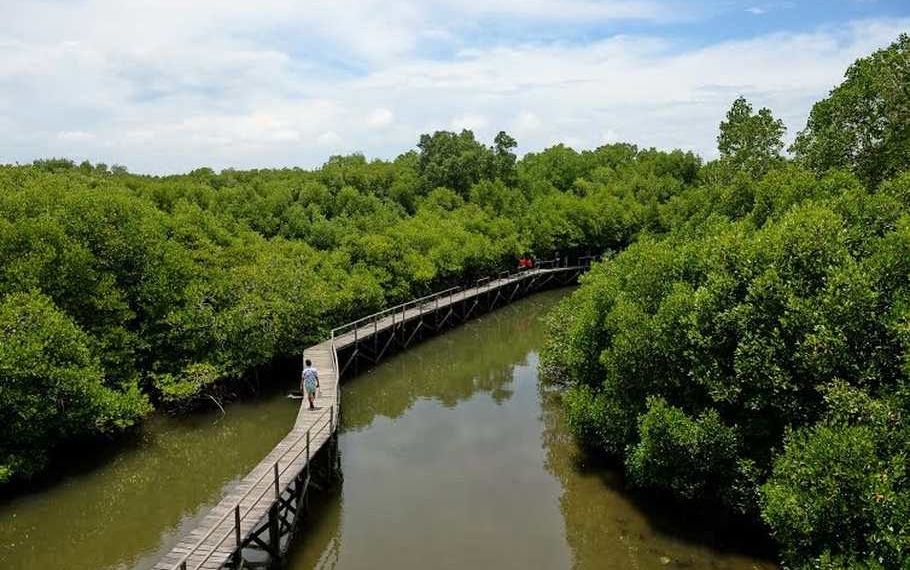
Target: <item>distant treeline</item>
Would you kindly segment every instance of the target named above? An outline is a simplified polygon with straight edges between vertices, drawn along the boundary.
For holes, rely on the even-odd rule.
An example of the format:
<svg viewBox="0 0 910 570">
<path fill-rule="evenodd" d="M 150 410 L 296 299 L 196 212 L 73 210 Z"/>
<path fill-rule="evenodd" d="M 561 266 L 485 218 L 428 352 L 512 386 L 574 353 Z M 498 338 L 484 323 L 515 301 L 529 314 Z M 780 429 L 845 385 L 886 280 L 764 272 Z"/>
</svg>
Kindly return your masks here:
<svg viewBox="0 0 910 570">
<path fill-rule="evenodd" d="M 565 400 L 571 428 L 592 449 L 621 461 L 631 485 L 663 491 L 685 499 L 710 500 L 766 523 L 779 544 L 786 569 L 910 569 L 910 37 L 903 35 L 891 46 L 856 62 L 847 72 L 845 81 L 815 106 L 791 149 L 792 158 L 782 158 L 784 126 L 765 108 L 756 113 L 744 99 L 736 100 L 719 130 L 720 159 L 701 167 L 695 181 L 652 203 L 656 209 L 628 248 L 595 266 L 580 289 L 552 317 L 550 342 L 543 360 L 552 377 L 569 385 Z"/>
<path fill-rule="evenodd" d="M 416 149 L 390 161 L 369 161 L 359 155 L 333 157 L 320 168 L 246 171 L 198 169 L 186 175 L 161 177 L 130 175 L 125 168 L 53 159 L 0 170 L 0 482 L 31 477 L 45 468 L 55 449 L 74 439 L 115 433 L 136 424 L 154 407 L 180 410 L 221 397 L 277 359 L 293 355 L 326 336 L 332 326 L 447 284 L 515 267 L 518 257 L 617 250 L 630 244 L 640 232 L 662 232 L 659 206 L 695 182 L 702 161 L 691 153 L 644 150 L 623 143 L 580 153 L 560 145 L 516 161 L 514 140 L 502 132 L 490 147 L 477 141 L 470 131 L 424 134 Z"/>
</svg>

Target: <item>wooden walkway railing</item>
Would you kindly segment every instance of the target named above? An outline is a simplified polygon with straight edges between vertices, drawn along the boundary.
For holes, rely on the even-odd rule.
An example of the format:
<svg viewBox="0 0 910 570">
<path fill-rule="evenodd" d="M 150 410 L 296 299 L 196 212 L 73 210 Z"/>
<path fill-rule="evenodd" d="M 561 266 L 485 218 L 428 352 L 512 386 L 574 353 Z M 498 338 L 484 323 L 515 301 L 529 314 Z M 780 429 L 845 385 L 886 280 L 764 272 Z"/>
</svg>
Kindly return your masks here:
<svg viewBox="0 0 910 570">
<path fill-rule="evenodd" d="M 460 320 L 470 319 L 474 307 L 484 295 L 489 301 L 488 310 L 496 305 L 496 298 L 509 303 L 522 284 L 535 283 L 542 284 L 554 275 L 576 275 L 588 267 L 593 257 L 588 257 L 571 266 L 557 266 L 556 262 L 543 262 L 536 268 L 516 273 L 505 272 L 494 278 L 481 279 L 469 287 L 455 287 L 385 309 L 332 330 L 331 338 L 304 351 L 304 358 L 310 359 L 319 371 L 321 392 L 316 412 L 309 410 L 306 401 L 302 402 L 293 428 L 282 441 L 207 514 L 196 529 L 186 535 L 154 566 L 154 570 L 216 570 L 229 565 L 238 566 L 245 549 L 261 550 L 274 560 L 282 557 L 306 509 L 310 488 L 315 485 L 313 459 L 320 450 L 327 448 L 327 461 L 321 477 L 337 472 L 337 434 L 340 405 L 339 380 L 350 362 L 357 358 L 359 344 L 367 338 L 377 342 L 382 332 L 388 337 L 381 352 L 374 346 L 371 362 L 379 361 L 399 330 L 411 335 L 399 344 L 406 348 L 424 323 L 424 316 L 433 313 L 436 323 L 434 330 L 440 330 L 440 314 L 452 314 L 457 306 L 461 306 Z M 339 366 L 338 351 L 354 347 L 348 362 Z M 516 285 L 510 296 L 504 295 L 512 285 Z"/>
<path fill-rule="evenodd" d="M 583 270 L 589 267 L 595 256 L 584 256 L 579 258 L 576 264 L 568 266 L 568 258 L 561 260 L 554 259 L 539 262 L 535 268 L 515 272 L 503 271 L 495 277 L 486 277 L 479 279 L 469 286 L 456 286 L 385 309 L 338 327 L 332 330 L 331 338 L 339 349 L 359 341 L 367 335 L 379 333 L 384 326 L 393 327 L 405 320 L 415 317 L 421 317 L 425 312 L 436 311 L 464 300 L 530 277 L 551 273 L 567 272 Z M 564 261 L 566 265 L 556 265 Z"/>
<path fill-rule="evenodd" d="M 312 459 L 320 449 L 333 442 L 340 406 L 337 369 L 337 356 L 330 340 L 306 349 L 305 354 L 320 371 L 321 394 L 319 400 L 320 410 L 310 411 L 302 404 L 293 428 L 247 476 L 204 517 L 199 527 L 187 535 L 154 566 L 154 570 L 216 570 L 236 559 L 244 548 L 263 550 L 271 557 L 280 558 L 286 545 L 281 542 L 293 534 L 305 505 L 312 482 Z M 334 462 L 330 452 L 328 463 Z"/>
</svg>

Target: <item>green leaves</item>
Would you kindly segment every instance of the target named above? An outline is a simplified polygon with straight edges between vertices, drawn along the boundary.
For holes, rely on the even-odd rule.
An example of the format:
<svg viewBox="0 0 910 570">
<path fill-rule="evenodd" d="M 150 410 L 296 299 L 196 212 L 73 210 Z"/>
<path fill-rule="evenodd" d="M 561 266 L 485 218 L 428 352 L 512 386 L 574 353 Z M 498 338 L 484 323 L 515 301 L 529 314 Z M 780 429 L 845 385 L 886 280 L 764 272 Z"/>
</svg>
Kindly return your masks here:
<svg viewBox="0 0 910 570">
<path fill-rule="evenodd" d="M 683 189 L 660 206 L 660 224 L 644 226 L 666 230 L 637 238 L 624 251 L 593 268 L 578 291 L 555 312 L 543 361 L 546 371 L 570 387 L 564 399 L 570 428 L 589 447 L 623 461 L 631 485 L 662 489 L 687 499 L 718 499 L 732 510 L 754 516 L 760 513 L 781 544 L 787 566 L 795 568 L 903 568 L 910 559 L 910 482 L 906 467 L 910 453 L 907 386 L 910 368 L 910 219 L 903 175 L 883 184 L 880 192 L 868 192 L 851 173 L 833 170 L 820 177 L 796 164 L 773 164 L 764 175 L 715 176 L 713 164 L 704 167 L 701 186 Z M 601 191 L 591 182 L 576 183 L 586 199 Z"/>
<path fill-rule="evenodd" d="M 510 177 L 515 158 L 511 151 L 515 146 L 516 142 L 503 132 L 496 136 L 495 148 L 488 148 L 476 140 L 472 131 L 463 129 L 460 133 L 439 130 L 432 135 L 425 134 L 421 136 L 418 145 L 420 151 L 417 169 L 421 177 L 424 192 L 441 187 L 449 188 L 462 196 L 467 196 L 472 185 L 485 179 L 491 180 L 497 177 L 506 178 Z"/>
<path fill-rule="evenodd" d="M 22 441 L 48 450 L 74 436 L 113 432 L 129 426 L 148 409 L 148 399 L 166 410 L 185 410 L 231 392 L 237 381 L 323 337 L 332 326 L 443 286 L 514 267 L 518 256 L 530 254 L 544 260 L 557 251 L 578 255 L 626 246 L 638 232 L 658 228 L 657 207 L 695 181 L 700 160 L 690 153 L 640 150 L 631 145 L 612 145 L 580 153 L 562 146 L 517 162 L 515 140 L 501 132 L 488 148 L 467 131 L 422 136 L 417 152 L 407 152 L 391 162 L 367 159 L 361 154 L 331 157 L 322 168 L 247 171 L 198 169 L 184 176 L 152 177 L 131 175 L 124 169 L 54 159 L 26 167 L 0 167 L 0 298 L 33 293 L 50 304 L 42 309 L 71 325 L 83 361 L 60 371 L 36 369 L 37 386 L 59 377 L 83 386 L 86 395 L 65 408 L 79 420 L 30 437 L 27 422 L 15 429 L 7 445 Z M 0 414 L 53 415 L 55 407 L 24 387 L 21 400 L 0 399 Z M 40 460 L 27 465 L 12 452 L 0 467 L 3 477 L 27 476 L 40 466 Z M 48 342 L 31 349 L 8 344 L 9 357 L 38 360 L 54 351 Z M 595 366 L 600 344 L 591 340 Z"/>
<path fill-rule="evenodd" d="M 694 419 L 680 409 L 670 405 L 662 398 L 648 398 L 646 411 L 637 418 L 638 442 L 631 448 L 626 459 L 626 469 L 633 482 L 640 486 L 666 489 L 686 499 L 706 498 L 729 485 L 736 475 L 736 463 L 738 455 L 738 442 L 735 430 L 724 425 L 715 410 L 709 408 Z"/>
<path fill-rule="evenodd" d="M 786 131 L 783 121 L 774 118 L 769 109 L 763 108 L 753 115 L 752 107 L 743 97 L 739 97 L 733 103 L 726 116 L 726 120 L 720 123 L 720 132 L 717 138 L 718 148 L 722 161 L 735 171 L 744 171 L 755 177 L 759 177 L 768 171 L 773 164 L 780 161 L 780 153 L 784 147 L 783 136 Z"/>
<path fill-rule="evenodd" d="M 762 516 L 784 548 L 784 560 L 794 565 L 802 565 L 807 558 L 861 560 L 868 558 L 889 569 L 905 566 L 910 546 L 910 505 L 907 466 L 908 425 L 889 428 L 861 421 L 857 423 L 828 422 L 793 432 L 788 436 L 783 453 L 775 459 L 772 477 L 761 487 Z M 884 441 L 900 442 L 897 453 L 882 445 Z"/>
<path fill-rule="evenodd" d="M 152 375 L 154 386 L 162 401 L 172 404 L 185 403 L 203 394 L 205 390 L 220 379 L 224 378 L 224 374 L 216 367 L 208 363 L 194 363 L 189 365 L 178 374 L 165 373 Z"/>
<path fill-rule="evenodd" d="M 12 477 L 28 477 L 44 467 L 50 453 L 61 440 L 100 432 L 105 433 L 115 432 L 134 424 L 149 408 L 147 400 L 133 385 L 116 390 L 107 387 L 100 362 L 90 349 L 90 338 L 56 307 L 48 297 L 36 292 L 7 294 L 0 301 L 0 423 L 4 428 L 0 434 L 0 483 Z"/>
<path fill-rule="evenodd" d="M 798 135 L 792 149 L 798 158 L 818 172 L 824 172 L 833 168 L 849 168 L 872 190 L 884 180 L 906 170 L 910 165 L 910 52 L 910 36 L 903 34 L 892 45 L 854 63 L 847 71 L 845 81 L 831 92 L 828 98 L 814 104 L 806 128 Z"/>
</svg>

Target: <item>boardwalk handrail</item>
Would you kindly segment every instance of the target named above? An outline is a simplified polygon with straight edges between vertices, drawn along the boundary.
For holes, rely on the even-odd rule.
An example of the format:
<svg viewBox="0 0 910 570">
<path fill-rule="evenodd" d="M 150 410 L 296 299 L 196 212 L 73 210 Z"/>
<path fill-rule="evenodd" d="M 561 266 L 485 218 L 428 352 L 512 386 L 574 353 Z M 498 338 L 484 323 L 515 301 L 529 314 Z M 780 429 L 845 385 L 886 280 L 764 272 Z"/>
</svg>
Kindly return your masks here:
<svg viewBox="0 0 910 570">
<path fill-rule="evenodd" d="M 463 286 L 456 286 L 440 291 L 390 307 L 342 325 L 331 330 L 332 339 L 357 328 L 364 323 L 370 323 L 394 313 L 404 312 L 409 308 L 432 301 L 443 296 L 454 293 L 463 289 Z"/>
<path fill-rule="evenodd" d="M 303 454 L 307 454 L 306 462 L 301 466 L 301 472 L 295 474 L 295 478 L 301 477 L 305 468 L 304 488 L 310 484 L 309 464 L 312 459 L 310 442 L 328 428 L 330 439 L 334 437 L 340 417 L 340 370 L 336 341 L 340 335 L 353 331 L 355 343 L 358 332 L 364 324 L 372 324 L 374 335 L 380 319 L 392 316 L 392 327 L 395 323 L 395 316 L 400 313 L 402 322 L 428 311 L 439 309 L 441 298 L 463 292 L 462 299 L 466 299 L 468 294 L 477 295 L 479 291 L 489 291 L 520 282 L 532 276 L 570 270 L 584 270 L 596 256 L 577 257 L 577 263 L 569 267 L 567 257 L 565 265 L 557 265 L 561 260 L 549 260 L 541 262 L 534 268 L 520 270 L 516 272 L 502 271 L 494 277 L 485 277 L 468 286 L 456 286 L 405 302 L 361 318 L 331 330 L 331 335 L 328 341 L 335 385 L 333 403 L 319 414 L 304 433 L 300 424 L 302 416 L 298 415 L 295 426 L 279 445 L 283 445 L 297 432 L 296 437 L 272 462 L 271 469 L 264 459 L 256 468 L 262 468 L 262 472 L 238 500 L 219 505 L 219 509 L 230 506 L 192 546 L 181 551 L 177 562 L 165 567 L 171 570 L 199 570 L 217 553 L 233 552 L 238 557 L 249 540 L 255 540 L 260 531 L 252 530 L 242 533 L 241 524 L 252 512 L 264 506 L 263 499 L 273 489 L 275 496 L 268 503 L 269 520 L 276 516 L 273 512 L 285 500 L 281 497 L 288 489 L 281 485 L 281 478 Z M 214 543 L 205 544 L 220 527 L 223 532 Z M 221 548 L 233 534 L 237 543 L 229 548 Z M 260 509 L 251 525 L 253 530 L 264 515 Z M 227 530 L 222 526 L 233 513 L 235 522 Z M 274 477 L 274 485 L 260 486 L 270 474 Z M 203 556 L 192 567 L 188 567 L 191 556 Z M 306 447 L 297 447 L 305 437 Z M 316 452 L 323 445 L 317 442 Z M 251 499 L 258 487 L 260 491 Z"/>
<path fill-rule="evenodd" d="M 332 329 L 332 339 L 359 328 L 364 324 L 374 323 L 392 314 L 404 313 L 409 309 L 421 305 L 427 304 L 437 299 L 465 290 L 465 286 L 458 285 L 442 290 L 390 307 L 381 310 Z M 483 277 L 473 282 L 472 287 L 483 287 L 491 285 L 499 281 L 508 280 L 518 276 L 534 273 L 547 268 L 543 265 L 553 265 L 556 260 L 550 259 L 539 263 L 537 267 L 520 271 L 511 272 L 507 270 L 499 272 L 496 278 Z"/>
<path fill-rule="evenodd" d="M 331 337 L 333 341 L 337 337 L 352 331 L 357 331 L 364 324 L 373 324 L 390 315 L 406 314 L 407 310 L 419 306 L 425 305 L 435 300 L 468 289 L 463 286 L 455 286 L 447 289 L 429 294 L 376 312 L 339 326 L 331 330 Z M 566 265 L 561 267 L 556 266 L 557 258 L 538 262 L 536 267 L 513 272 L 507 270 L 501 272 L 494 278 L 487 276 L 476 280 L 469 288 L 488 288 L 499 282 L 511 280 L 518 277 L 524 277 L 531 274 L 535 274 L 545 269 L 569 269 L 579 267 L 588 267 L 595 256 L 578 257 L 578 264 L 571 266 Z"/>
<path fill-rule="evenodd" d="M 262 499 L 266 492 L 273 487 L 265 487 L 246 509 L 243 515 L 239 514 L 241 504 L 248 498 L 250 494 L 264 479 L 268 475 L 274 475 L 276 494 L 280 496 L 279 483 L 280 476 L 284 474 L 293 462 L 305 451 L 310 452 L 309 442 L 313 435 L 318 435 L 327 427 L 332 431 L 335 403 L 321 413 L 312 426 L 307 431 L 296 438 L 293 444 L 284 451 L 275 459 L 273 470 L 264 471 L 250 486 L 243 496 L 235 502 L 233 508 L 225 512 L 182 558 L 178 563 L 174 563 L 173 570 L 198 570 L 232 534 L 240 536 L 239 524 Z M 209 548 L 205 557 L 192 568 L 188 568 L 187 563 L 190 556 L 198 551 L 200 547 L 232 513 L 235 517 L 234 526 L 213 546 Z M 295 447 L 305 436 L 307 440 L 307 446 L 296 453 L 294 457 L 279 471 L 279 464 Z M 329 420 L 320 427 L 313 434 L 313 430 L 328 412 Z M 272 502 L 279 500 L 277 496 Z M 336 394 L 338 390 L 336 382 Z"/>
</svg>

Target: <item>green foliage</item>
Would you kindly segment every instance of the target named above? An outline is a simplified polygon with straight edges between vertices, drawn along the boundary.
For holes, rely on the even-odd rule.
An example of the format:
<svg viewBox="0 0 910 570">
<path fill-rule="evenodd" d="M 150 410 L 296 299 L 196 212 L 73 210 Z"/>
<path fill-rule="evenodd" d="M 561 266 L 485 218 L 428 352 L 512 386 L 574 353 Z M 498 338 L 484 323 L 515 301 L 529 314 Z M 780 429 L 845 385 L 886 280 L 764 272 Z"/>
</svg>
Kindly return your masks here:
<svg viewBox="0 0 910 570">
<path fill-rule="evenodd" d="M 51 301 L 59 315 L 79 329 L 87 363 L 79 369 L 89 386 L 102 385 L 105 402 L 141 402 L 123 410 L 123 422 L 102 420 L 115 410 L 97 407 L 96 394 L 74 403 L 67 411 L 101 421 L 96 427 L 44 431 L 32 439 L 46 451 L 74 436 L 111 432 L 141 416 L 147 399 L 167 410 L 186 410 L 231 392 L 231 385 L 274 361 L 323 338 L 332 326 L 445 285 L 514 267 L 518 257 L 530 253 L 544 259 L 554 252 L 624 246 L 654 221 L 648 214 L 693 181 L 700 161 L 693 154 L 643 151 L 625 144 L 582 153 L 564 192 L 547 184 L 531 184 L 537 190 L 527 191 L 517 173 L 524 168 L 515 155 L 516 140 L 501 132 L 488 148 L 466 131 L 460 134 L 441 132 L 422 137 L 417 149 L 392 161 L 368 160 L 363 155 L 335 156 L 314 172 L 297 169 L 248 171 L 197 169 L 184 176 L 153 177 L 130 175 L 125 168 L 52 159 L 25 166 L 0 167 L 0 298 L 33 293 Z M 30 476 L 41 464 L 22 465 L 14 448 L 3 449 L 10 458 L 0 461 L 4 479 Z M 20 401 L 0 399 L 0 413 L 21 417 Z M 36 413 L 53 413 L 53 406 L 37 404 Z M 32 442 L 23 430 L 10 441 Z"/>
<path fill-rule="evenodd" d="M 189 365 L 178 374 L 165 373 L 152 375 L 155 388 L 164 402 L 173 403 L 185 402 L 202 393 L 207 388 L 219 380 L 223 375 L 216 366 L 206 363 L 195 363 Z"/>
<path fill-rule="evenodd" d="M 907 104 L 908 38 L 903 35 L 894 45 L 857 62 L 827 100 L 817 104 L 795 147 L 800 159 L 791 163 L 780 156 L 783 127 L 766 109 L 754 114 L 745 99 L 737 99 L 720 129 L 720 160 L 700 167 L 694 181 L 656 201 L 656 218 L 639 191 L 629 247 L 594 267 L 579 289 L 554 312 L 542 364 L 547 374 L 569 387 L 564 400 L 571 429 L 589 447 L 623 460 L 631 485 L 663 489 L 686 499 L 717 498 L 732 510 L 763 519 L 778 542 L 787 568 L 902 568 L 910 566 L 910 423 L 910 171 Z M 557 147 L 519 164 L 519 178 L 549 167 L 548 185 L 566 188 L 561 175 L 584 163 L 582 156 Z M 588 178 L 572 183 L 573 194 L 588 198 L 611 173 L 597 170 Z M 612 185 L 611 196 L 644 172 L 642 166 Z M 664 185 L 651 176 L 651 193 Z M 540 189 L 542 174 L 527 188 Z"/>
<path fill-rule="evenodd" d="M 710 408 L 694 418 L 660 398 L 649 398 L 646 405 L 648 409 L 638 417 L 638 442 L 630 451 L 626 460 L 626 467 L 632 481 L 637 485 L 666 489 L 686 499 L 710 497 L 712 493 L 725 488 L 735 476 L 736 460 L 738 455 L 736 431 L 724 425 L 716 411 Z"/>
<path fill-rule="evenodd" d="M 742 504 L 743 497 L 758 496 L 751 482 L 770 470 L 773 453 L 788 426 L 804 426 L 818 420 L 824 405 L 817 389 L 834 378 L 877 390 L 892 385 L 902 373 L 900 359 L 894 356 L 904 338 L 895 333 L 905 329 L 893 319 L 905 309 L 882 289 L 904 290 L 909 282 L 903 260 L 903 230 L 892 200 L 869 195 L 847 180 L 848 194 L 809 191 L 818 201 L 781 200 L 763 205 L 762 226 L 755 226 L 754 209 L 739 220 L 708 222 L 695 235 L 685 226 L 660 240 L 642 239 L 590 273 L 581 289 L 566 304 L 544 361 L 563 368 L 565 377 L 588 390 L 570 415 L 579 435 L 588 442 L 595 433 L 596 447 L 625 457 L 633 484 L 664 487 L 689 498 L 703 494 L 696 480 L 713 489 L 736 510 L 757 510 L 758 504 Z M 720 422 L 711 424 L 718 437 L 725 432 L 720 425 L 738 426 L 736 455 L 713 464 L 691 449 L 683 454 L 684 443 L 698 434 L 698 422 L 716 417 Z M 802 170 L 771 171 L 758 185 L 772 184 L 784 171 L 801 176 Z M 656 397 L 680 409 L 672 413 L 654 404 Z M 673 463 L 679 455 L 701 457 L 697 463 Z M 829 185 L 828 177 L 808 187 Z M 610 430 L 598 425 L 610 421 Z M 619 429 L 632 424 L 639 429 Z"/>
<path fill-rule="evenodd" d="M 849 168 L 870 188 L 874 188 L 882 181 L 910 168 L 910 90 L 906 89 L 910 81 L 910 35 L 903 34 L 890 46 L 857 61 L 847 70 L 845 81 L 831 92 L 829 97 L 815 104 L 810 114 L 806 128 L 798 135 L 792 149 L 800 159 L 820 173 L 832 168 Z"/>
<path fill-rule="evenodd" d="M 135 385 L 124 384 L 115 389 L 106 387 L 101 364 L 90 348 L 90 337 L 56 307 L 48 297 L 36 292 L 6 294 L 0 302 L 0 422 L 4 427 L 0 436 L 0 483 L 14 476 L 29 476 L 45 466 L 50 452 L 59 440 L 98 432 L 109 433 L 129 427 L 147 411 L 148 404 Z"/>
<path fill-rule="evenodd" d="M 783 558 L 794 565 L 802 564 L 809 557 L 824 561 L 832 558 L 842 560 L 845 567 L 862 566 L 859 561 L 866 560 L 885 568 L 897 568 L 906 565 L 910 548 L 910 489 L 907 464 L 910 447 L 910 425 L 892 410 L 885 425 L 873 420 L 844 421 L 844 410 L 839 410 L 829 419 L 817 425 L 798 430 L 787 437 L 783 453 L 775 459 L 773 473 L 762 487 L 763 517 L 784 549 Z M 876 406 L 866 398 L 866 407 Z M 847 412 L 851 416 L 858 412 L 855 408 Z"/>
<path fill-rule="evenodd" d="M 564 401 L 567 422 L 574 434 L 589 448 L 615 455 L 623 450 L 616 446 L 626 440 L 631 429 L 629 414 L 619 406 L 617 400 L 597 392 L 586 386 L 577 386 L 566 392 Z"/>
<path fill-rule="evenodd" d="M 720 123 L 720 132 L 717 138 L 718 148 L 722 161 L 726 162 L 732 169 L 744 171 L 754 176 L 761 176 L 776 162 L 780 160 L 780 154 L 784 146 L 783 139 L 786 129 L 782 121 L 774 118 L 770 110 L 764 107 L 753 115 L 752 107 L 745 98 L 739 97 L 733 103 L 726 116 L 726 120 Z"/>
<path fill-rule="evenodd" d="M 422 135 L 418 147 L 420 151 L 418 165 L 418 171 L 423 181 L 425 191 L 440 187 L 448 187 L 463 196 L 467 195 L 471 186 L 481 180 L 510 175 L 515 156 L 510 151 L 516 145 L 514 140 L 503 132 L 496 136 L 496 149 L 488 148 L 476 140 L 472 131 L 463 129 L 461 133 L 439 131 L 431 135 Z"/>
</svg>

